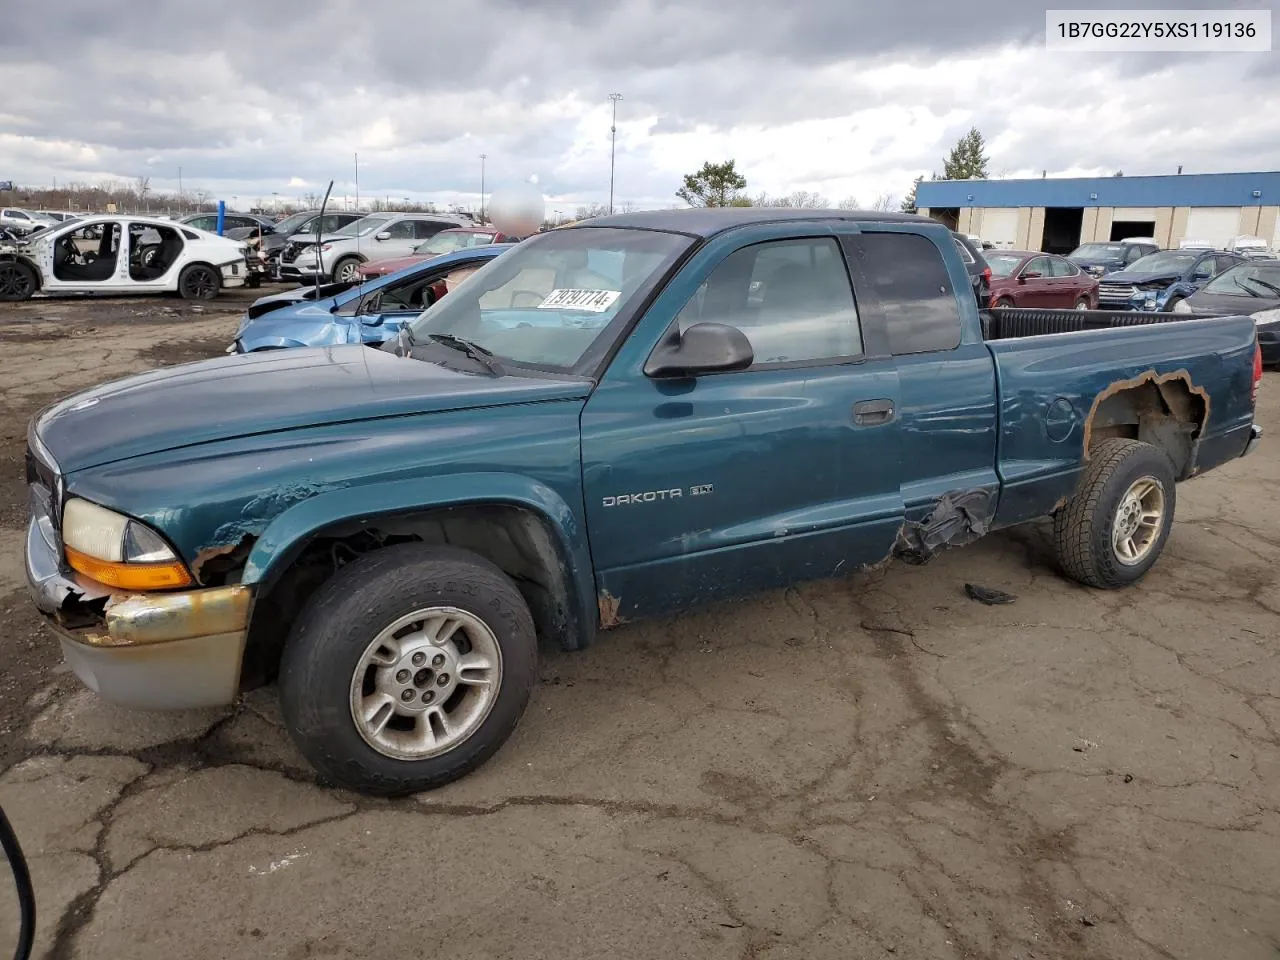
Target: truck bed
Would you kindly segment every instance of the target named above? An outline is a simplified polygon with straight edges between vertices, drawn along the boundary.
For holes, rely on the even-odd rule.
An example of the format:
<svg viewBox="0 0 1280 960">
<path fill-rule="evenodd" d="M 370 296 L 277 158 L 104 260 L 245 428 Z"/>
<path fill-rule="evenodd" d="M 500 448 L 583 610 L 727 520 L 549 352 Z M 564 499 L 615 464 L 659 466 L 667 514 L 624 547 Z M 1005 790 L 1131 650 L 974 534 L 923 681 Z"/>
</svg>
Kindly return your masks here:
<svg viewBox="0 0 1280 960">
<path fill-rule="evenodd" d="M 1209 319 L 1215 315 L 1186 313 L 1152 313 L 1128 311 L 1012 308 L 997 308 L 980 311 L 983 340 L 990 341 L 1073 332 L 1180 322 L 1198 319 Z"/>
</svg>

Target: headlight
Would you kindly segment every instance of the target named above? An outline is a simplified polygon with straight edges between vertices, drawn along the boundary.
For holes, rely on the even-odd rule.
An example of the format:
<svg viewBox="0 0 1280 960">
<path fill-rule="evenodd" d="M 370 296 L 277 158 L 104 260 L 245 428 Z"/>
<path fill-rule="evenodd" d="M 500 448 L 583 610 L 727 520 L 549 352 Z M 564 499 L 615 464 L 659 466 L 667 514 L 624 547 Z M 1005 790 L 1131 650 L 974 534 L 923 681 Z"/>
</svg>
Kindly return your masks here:
<svg viewBox="0 0 1280 960">
<path fill-rule="evenodd" d="M 1179 313 L 1194 313 L 1193 309 L 1186 300 L 1179 300 L 1174 306 L 1172 312 Z"/>
<path fill-rule="evenodd" d="M 100 583 L 127 590 L 150 590 L 187 586 L 193 583 L 192 577 L 182 562 L 159 534 L 140 522 L 82 499 L 73 498 L 67 501 L 63 514 L 62 534 L 66 559 L 71 568 Z"/>
</svg>

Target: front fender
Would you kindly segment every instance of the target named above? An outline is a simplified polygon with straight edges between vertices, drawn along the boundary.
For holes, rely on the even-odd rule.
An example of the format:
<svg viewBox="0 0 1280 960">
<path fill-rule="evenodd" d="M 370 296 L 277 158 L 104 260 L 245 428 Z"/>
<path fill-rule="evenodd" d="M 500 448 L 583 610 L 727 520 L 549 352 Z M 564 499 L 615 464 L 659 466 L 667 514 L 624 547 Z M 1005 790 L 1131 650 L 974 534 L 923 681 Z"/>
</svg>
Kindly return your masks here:
<svg viewBox="0 0 1280 960">
<path fill-rule="evenodd" d="M 503 504 L 526 508 L 541 519 L 559 552 L 570 594 L 566 603 L 576 616 L 577 644 L 585 646 L 593 639 L 597 622 L 594 575 L 586 535 L 573 510 L 551 487 L 520 474 L 476 472 L 390 482 L 360 487 L 359 510 L 353 513 L 352 490 L 341 488 L 327 491 L 290 507 L 274 518 L 251 548 L 240 582 L 249 585 L 266 583 L 283 570 L 306 542 L 330 527 L 353 520 L 363 521 L 470 504 Z"/>
</svg>

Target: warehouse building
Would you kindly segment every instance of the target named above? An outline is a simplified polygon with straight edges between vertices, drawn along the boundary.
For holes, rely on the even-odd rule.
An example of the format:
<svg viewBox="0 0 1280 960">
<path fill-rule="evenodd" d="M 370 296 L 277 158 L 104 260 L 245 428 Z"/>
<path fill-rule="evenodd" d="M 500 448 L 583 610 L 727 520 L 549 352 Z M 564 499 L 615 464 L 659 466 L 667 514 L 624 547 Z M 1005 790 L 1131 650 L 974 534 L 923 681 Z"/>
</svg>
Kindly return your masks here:
<svg viewBox="0 0 1280 960">
<path fill-rule="evenodd" d="M 917 191 L 918 210 L 961 232 L 976 235 L 998 247 L 1068 253 L 1082 242 L 1119 240 L 1131 237 L 1153 237 L 1165 248 L 1176 247 L 1185 239 L 1221 247 L 1238 234 L 1263 237 L 1274 251 L 1280 251 L 1280 172 L 1154 176 L 1004 180 L 921 181 Z"/>
</svg>

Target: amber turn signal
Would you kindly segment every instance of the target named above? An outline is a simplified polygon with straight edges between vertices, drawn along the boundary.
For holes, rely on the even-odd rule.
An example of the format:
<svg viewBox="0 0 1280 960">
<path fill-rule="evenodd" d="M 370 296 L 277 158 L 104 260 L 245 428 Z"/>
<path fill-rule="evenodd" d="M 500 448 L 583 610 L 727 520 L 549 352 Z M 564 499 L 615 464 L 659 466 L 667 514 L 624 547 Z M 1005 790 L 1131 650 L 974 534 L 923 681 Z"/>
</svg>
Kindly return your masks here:
<svg viewBox="0 0 1280 960">
<path fill-rule="evenodd" d="M 194 582 L 184 564 L 179 561 L 156 563 L 133 563 L 105 561 L 94 558 L 69 546 L 64 546 L 65 557 L 70 567 L 78 572 L 103 585 L 124 590 L 156 590 L 189 586 Z"/>
</svg>

